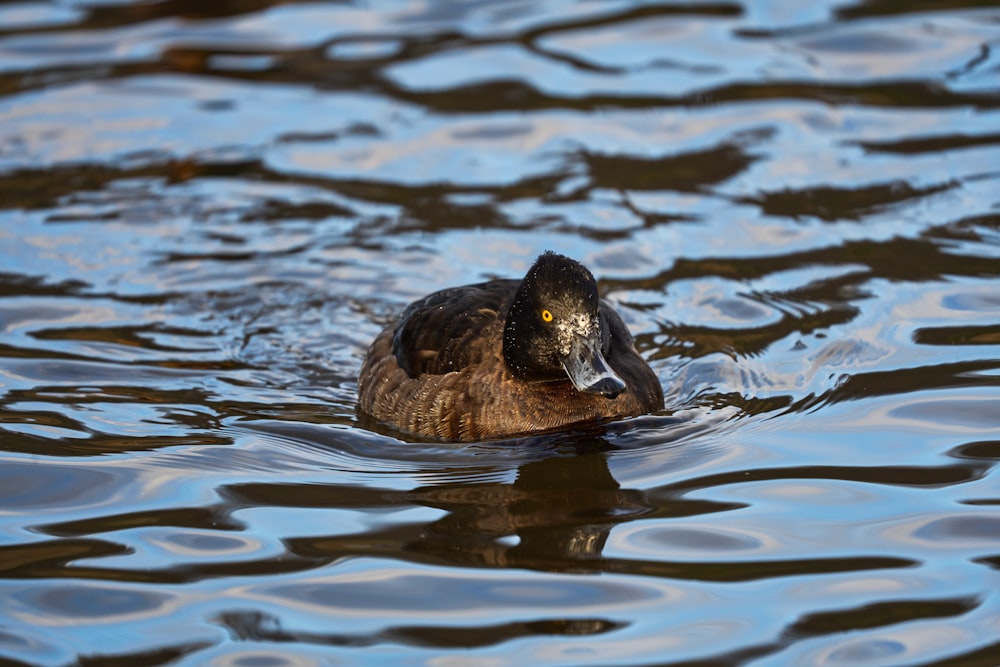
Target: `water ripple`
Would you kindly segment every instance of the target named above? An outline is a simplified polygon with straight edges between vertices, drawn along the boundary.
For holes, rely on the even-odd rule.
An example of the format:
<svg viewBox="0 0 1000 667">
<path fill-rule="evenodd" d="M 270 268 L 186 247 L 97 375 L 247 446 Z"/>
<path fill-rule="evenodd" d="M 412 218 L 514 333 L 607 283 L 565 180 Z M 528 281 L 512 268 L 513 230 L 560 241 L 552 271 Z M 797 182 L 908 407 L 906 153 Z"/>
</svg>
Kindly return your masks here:
<svg viewBox="0 0 1000 667">
<path fill-rule="evenodd" d="M 988 664 L 998 649 L 997 432 L 1000 249 L 996 3 L 576 3 L 560 0 L 479 3 L 133 2 L 48 4 L 30 0 L 0 7 L 0 600 L 0 662 L 31 665 L 464 664 L 598 665 L 627 664 L 823 665 Z M 513 439 L 464 444 L 419 441 L 356 413 L 357 373 L 368 342 L 411 300 L 442 287 L 520 274 L 546 248 L 573 255 L 590 267 L 664 387 L 668 405 L 655 415 Z"/>
</svg>

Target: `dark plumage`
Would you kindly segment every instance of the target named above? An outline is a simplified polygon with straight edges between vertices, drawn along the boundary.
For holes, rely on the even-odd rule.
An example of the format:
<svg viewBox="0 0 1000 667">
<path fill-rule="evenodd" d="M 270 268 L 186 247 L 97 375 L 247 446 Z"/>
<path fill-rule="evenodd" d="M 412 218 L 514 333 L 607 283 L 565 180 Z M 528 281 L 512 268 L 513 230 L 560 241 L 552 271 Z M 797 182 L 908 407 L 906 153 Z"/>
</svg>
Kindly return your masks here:
<svg viewBox="0 0 1000 667">
<path fill-rule="evenodd" d="M 548 251 L 539 257 L 523 280 L 500 280 L 442 290 L 410 304 L 396 322 L 378 334 L 368 351 L 359 376 L 359 408 L 364 413 L 401 430 L 433 438 L 468 441 L 504 437 L 600 419 L 641 415 L 663 409 L 663 392 L 655 374 L 635 350 L 631 336 L 619 315 L 598 296 L 596 281 L 584 265 Z"/>
</svg>

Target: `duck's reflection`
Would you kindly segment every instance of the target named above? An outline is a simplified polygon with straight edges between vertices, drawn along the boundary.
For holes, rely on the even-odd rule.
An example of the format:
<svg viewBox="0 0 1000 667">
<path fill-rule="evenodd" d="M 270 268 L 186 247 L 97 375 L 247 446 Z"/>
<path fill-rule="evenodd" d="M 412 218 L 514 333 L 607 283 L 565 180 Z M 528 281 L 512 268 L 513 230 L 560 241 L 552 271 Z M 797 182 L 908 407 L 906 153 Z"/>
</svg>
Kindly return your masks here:
<svg viewBox="0 0 1000 667">
<path fill-rule="evenodd" d="M 606 545 L 615 526 L 638 519 L 693 516 L 735 509 L 735 504 L 690 497 L 691 484 L 669 484 L 653 488 L 623 488 L 614 475 L 614 461 L 627 462 L 629 469 L 646 457 L 618 456 L 630 442 L 610 426 L 597 424 L 570 432 L 538 435 L 453 449 L 447 446 L 373 440 L 358 448 L 354 439 L 330 439 L 340 432 L 316 425 L 279 423 L 257 427 L 283 443 L 296 443 L 310 449 L 344 451 L 343 461 L 353 469 L 362 455 L 369 461 L 361 485 L 338 476 L 342 483 L 272 482 L 233 484 L 220 489 L 222 514 L 241 518 L 253 515 L 239 510 L 262 507 L 331 510 L 329 527 L 312 525 L 312 531 L 280 536 L 287 551 L 280 566 L 287 571 L 314 569 L 344 558 L 376 558 L 465 567 L 493 567 L 575 572 L 641 571 L 675 571 L 675 565 L 605 556 Z M 379 461 L 370 460 L 372 446 L 385 454 L 386 480 L 378 484 Z M 685 463 L 711 454 L 713 449 L 683 448 Z M 690 435 L 682 421 L 657 421 L 655 426 Z M 662 465 L 672 450 L 660 447 L 656 465 Z M 349 514 L 350 530 L 337 520 Z"/>
<path fill-rule="evenodd" d="M 223 489 L 229 512 L 252 506 L 279 506 L 357 510 L 362 517 L 367 510 L 404 512 L 416 506 L 440 509 L 445 513 L 423 521 L 386 524 L 380 520 L 361 533 L 285 538 L 285 544 L 300 566 L 313 567 L 331 559 L 369 556 L 468 566 L 524 567 L 532 569 L 589 571 L 602 568 L 598 561 L 613 526 L 653 511 L 644 491 L 621 488 L 608 467 L 608 451 L 612 448 L 600 436 L 577 435 L 569 448 L 563 440 L 556 448 L 518 465 L 512 480 L 508 463 L 489 469 L 490 474 L 471 474 L 453 482 L 438 482 L 405 490 L 353 486 L 302 484 L 239 484 Z"/>
<path fill-rule="evenodd" d="M 405 545 L 407 550 L 468 563 L 548 569 L 588 569 L 587 560 L 599 557 L 612 527 L 649 511 L 641 491 L 622 489 L 609 470 L 606 453 L 594 452 L 578 455 L 552 457 L 522 464 L 513 483 L 456 484 L 418 488 L 410 493 L 411 502 L 448 511 L 445 516 L 427 526 L 420 538 Z"/>
</svg>

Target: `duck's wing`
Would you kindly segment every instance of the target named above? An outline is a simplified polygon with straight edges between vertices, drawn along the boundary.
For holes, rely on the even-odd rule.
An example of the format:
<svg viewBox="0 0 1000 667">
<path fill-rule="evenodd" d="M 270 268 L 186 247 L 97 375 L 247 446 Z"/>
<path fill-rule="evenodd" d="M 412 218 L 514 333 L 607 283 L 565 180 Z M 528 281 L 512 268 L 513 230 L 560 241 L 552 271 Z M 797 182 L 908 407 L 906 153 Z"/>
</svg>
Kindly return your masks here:
<svg viewBox="0 0 1000 667">
<path fill-rule="evenodd" d="M 393 338 L 393 349 L 399 365 L 411 378 L 424 374 L 442 374 L 461 370 L 500 352 L 502 345 L 503 319 L 509 303 L 520 282 L 515 280 L 496 280 L 490 282 L 442 290 L 413 303 L 402 313 Z"/>
<path fill-rule="evenodd" d="M 635 396 L 644 412 L 653 412 L 663 409 L 664 399 L 661 385 L 655 373 L 636 350 L 633 337 L 621 317 L 609 303 L 601 299 L 599 312 L 606 335 L 603 345 L 603 351 L 609 364 L 626 384 L 630 392 Z"/>
</svg>

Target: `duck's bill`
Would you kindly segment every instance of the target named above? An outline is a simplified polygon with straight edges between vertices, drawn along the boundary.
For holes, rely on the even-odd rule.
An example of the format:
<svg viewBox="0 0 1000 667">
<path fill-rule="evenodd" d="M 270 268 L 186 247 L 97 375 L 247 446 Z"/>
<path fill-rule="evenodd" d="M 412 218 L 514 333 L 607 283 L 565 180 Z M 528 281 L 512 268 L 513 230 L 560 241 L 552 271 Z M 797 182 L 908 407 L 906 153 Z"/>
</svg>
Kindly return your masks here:
<svg viewBox="0 0 1000 667">
<path fill-rule="evenodd" d="M 626 385 L 614 372 L 607 363 L 596 340 L 577 335 L 573 341 L 569 354 L 563 362 L 563 366 L 569 378 L 576 389 L 582 392 L 601 395 L 611 399 L 615 398 L 625 389 Z"/>
</svg>

